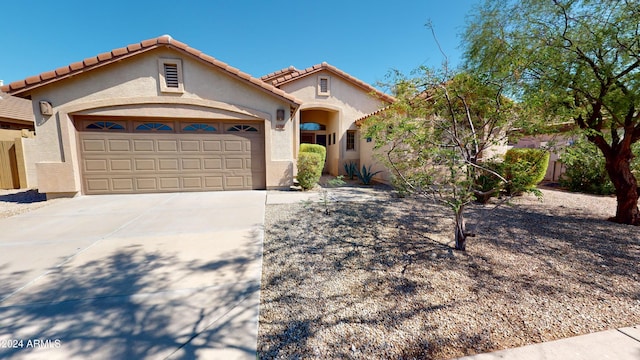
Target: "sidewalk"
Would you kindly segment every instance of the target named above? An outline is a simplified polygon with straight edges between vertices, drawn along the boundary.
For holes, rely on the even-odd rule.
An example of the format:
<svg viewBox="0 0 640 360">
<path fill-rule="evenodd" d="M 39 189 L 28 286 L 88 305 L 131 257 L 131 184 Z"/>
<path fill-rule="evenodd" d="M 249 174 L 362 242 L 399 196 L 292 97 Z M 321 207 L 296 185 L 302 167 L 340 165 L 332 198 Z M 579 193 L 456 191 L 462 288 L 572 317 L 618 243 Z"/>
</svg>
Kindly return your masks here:
<svg viewBox="0 0 640 360">
<path fill-rule="evenodd" d="M 288 204 L 304 202 L 324 202 L 325 191 L 328 200 L 334 202 L 346 202 L 375 201 L 386 200 L 392 198 L 393 194 L 391 190 L 374 187 L 354 187 L 344 186 L 346 187 L 324 188 L 316 189 L 308 191 L 294 190 L 271 190 L 267 191 L 266 205 L 281 204 Z"/>
<path fill-rule="evenodd" d="M 630 327 L 610 330 L 548 342 L 494 352 L 463 357 L 457 360 L 495 360 L 499 359 L 520 360 L 634 360 L 640 360 L 640 325 Z"/>
</svg>

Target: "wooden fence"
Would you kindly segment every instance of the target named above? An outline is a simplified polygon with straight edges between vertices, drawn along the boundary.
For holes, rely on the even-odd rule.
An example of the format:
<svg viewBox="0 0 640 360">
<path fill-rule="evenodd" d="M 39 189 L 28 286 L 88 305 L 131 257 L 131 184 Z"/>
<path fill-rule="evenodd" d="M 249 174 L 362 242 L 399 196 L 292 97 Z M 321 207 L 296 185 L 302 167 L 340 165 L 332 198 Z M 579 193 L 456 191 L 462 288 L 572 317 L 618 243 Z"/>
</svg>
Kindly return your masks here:
<svg viewBox="0 0 640 360">
<path fill-rule="evenodd" d="M 16 147 L 16 141 L 0 141 L 0 189 L 15 189 L 20 188 L 20 181 Z"/>
</svg>

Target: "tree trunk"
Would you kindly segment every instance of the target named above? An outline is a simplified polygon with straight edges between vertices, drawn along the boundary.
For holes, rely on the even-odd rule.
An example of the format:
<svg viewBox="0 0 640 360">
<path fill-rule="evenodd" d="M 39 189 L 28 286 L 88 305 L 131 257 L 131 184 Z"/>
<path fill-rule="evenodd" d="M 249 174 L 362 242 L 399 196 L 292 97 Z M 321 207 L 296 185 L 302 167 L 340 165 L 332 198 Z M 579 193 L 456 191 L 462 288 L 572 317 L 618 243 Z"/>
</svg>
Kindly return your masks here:
<svg viewBox="0 0 640 360">
<path fill-rule="evenodd" d="M 640 212 L 638 208 L 638 187 L 636 179 L 631 171 L 630 162 L 633 155 L 630 149 L 627 151 L 620 151 L 615 153 L 611 156 L 606 158 L 606 169 L 611 180 L 616 190 L 617 204 L 616 215 L 612 220 L 618 223 L 634 225 L 640 225 Z"/>
<path fill-rule="evenodd" d="M 455 213 L 455 249 L 457 250 L 466 251 L 466 231 L 463 212 L 464 207 L 461 206 Z"/>
</svg>

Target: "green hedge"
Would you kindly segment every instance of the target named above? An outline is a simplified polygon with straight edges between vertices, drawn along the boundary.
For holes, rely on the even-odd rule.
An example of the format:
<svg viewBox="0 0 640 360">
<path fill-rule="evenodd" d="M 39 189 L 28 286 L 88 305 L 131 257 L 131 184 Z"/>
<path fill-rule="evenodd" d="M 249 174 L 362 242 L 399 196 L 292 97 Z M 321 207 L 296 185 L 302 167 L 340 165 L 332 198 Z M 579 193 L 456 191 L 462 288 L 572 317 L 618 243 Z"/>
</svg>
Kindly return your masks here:
<svg viewBox="0 0 640 360">
<path fill-rule="evenodd" d="M 313 188 L 318 182 L 321 176 L 324 163 L 324 158 L 322 158 L 320 154 L 312 152 L 300 152 L 298 155 L 297 165 L 298 169 L 297 178 L 298 182 L 303 189 L 306 190 Z"/>
<path fill-rule="evenodd" d="M 323 163 L 323 168 L 324 166 L 324 162 L 326 158 L 326 147 L 316 144 L 300 144 L 300 152 L 309 152 L 316 153 L 320 155 Z"/>
<path fill-rule="evenodd" d="M 504 176 L 509 182 L 506 189 L 509 194 L 515 195 L 535 188 L 537 184 L 543 180 L 547 170 L 550 156 L 550 152 L 540 149 L 518 148 L 512 148 L 505 153 L 504 166 Z"/>
</svg>

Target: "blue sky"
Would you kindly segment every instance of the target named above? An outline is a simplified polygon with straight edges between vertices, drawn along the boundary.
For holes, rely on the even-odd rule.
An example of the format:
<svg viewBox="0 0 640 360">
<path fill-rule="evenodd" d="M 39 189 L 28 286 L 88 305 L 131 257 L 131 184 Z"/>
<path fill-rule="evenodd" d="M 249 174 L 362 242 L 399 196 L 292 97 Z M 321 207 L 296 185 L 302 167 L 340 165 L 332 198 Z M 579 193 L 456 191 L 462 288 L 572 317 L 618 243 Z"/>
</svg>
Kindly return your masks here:
<svg viewBox="0 0 640 360">
<path fill-rule="evenodd" d="M 456 66 L 460 60 L 459 35 L 463 30 L 466 17 L 477 0 L 432 0 L 366 1 L 344 0 L 340 1 L 238 0 L 130 1 L 113 0 L 88 2 L 75 0 L 47 1 L 20 0 L 4 2 L 0 9 L 0 17 L 3 30 L 0 36 L 0 78 L 5 84 L 60 67 L 106 51 L 166 34 L 256 77 L 293 65 L 301 69 L 325 61 L 372 85 L 384 79 L 389 70 L 394 69 L 407 73 L 421 65 L 440 67 L 443 58 L 425 23 L 432 21 L 439 40 L 451 63 Z"/>
</svg>

